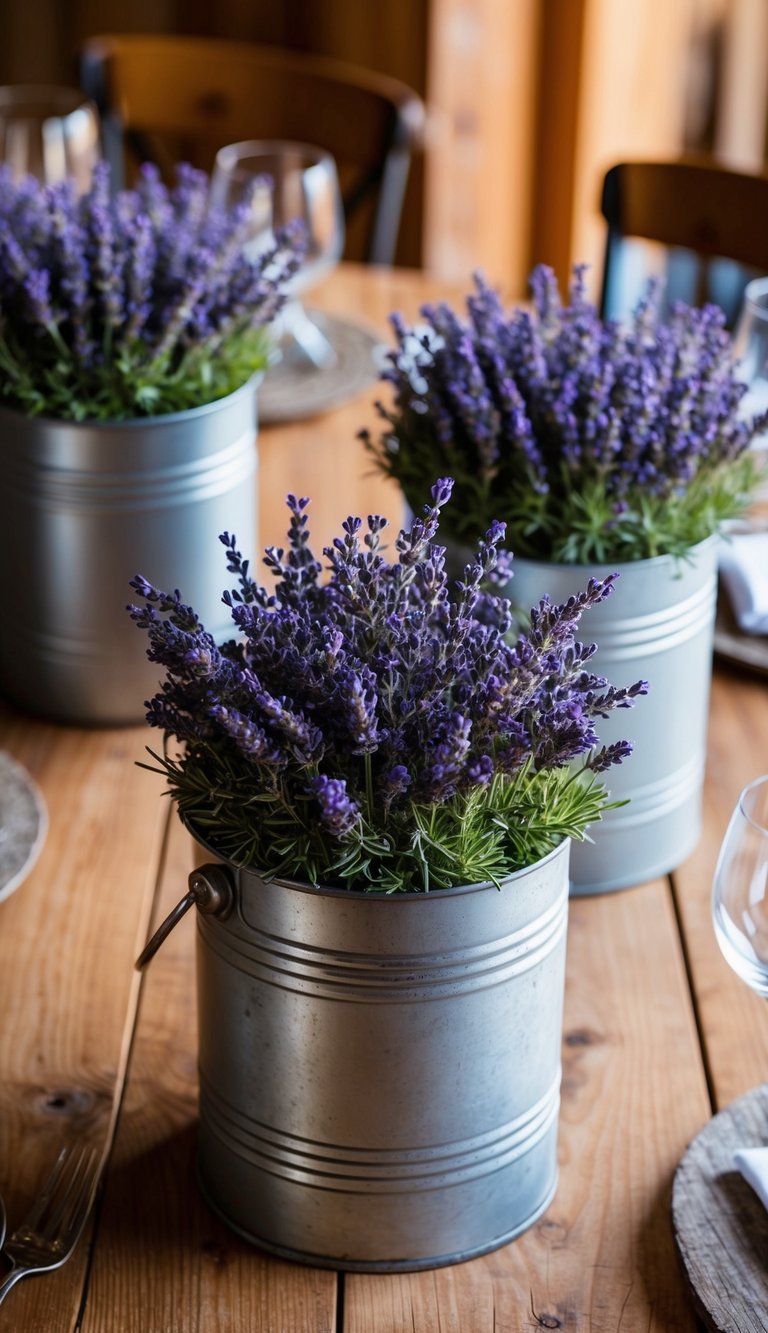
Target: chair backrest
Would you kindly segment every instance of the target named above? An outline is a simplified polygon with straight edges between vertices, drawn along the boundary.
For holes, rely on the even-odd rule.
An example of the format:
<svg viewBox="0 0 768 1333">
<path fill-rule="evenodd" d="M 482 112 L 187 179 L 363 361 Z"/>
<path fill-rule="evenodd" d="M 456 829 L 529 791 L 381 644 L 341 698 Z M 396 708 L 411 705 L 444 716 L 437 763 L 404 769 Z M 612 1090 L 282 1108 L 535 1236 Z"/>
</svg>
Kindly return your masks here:
<svg viewBox="0 0 768 1333">
<path fill-rule="evenodd" d="M 747 269 L 741 287 L 755 273 L 768 274 L 768 176 L 739 173 L 708 162 L 685 160 L 673 162 L 631 162 L 618 164 L 609 170 L 603 182 L 601 209 L 608 226 L 600 305 L 602 313 L 610 313 L 611 285 L 614 280 L 622 241 L 629 237 L 658 242 L 668 248 L 689 251 L 698 258 L 693 299 L 697 304 L 714 296 L 708 287 L 711 260 L 728 259 Z"/>
<path fill-rule="evenodd" d="M 81 86 L 98 107 L 102 119 L 104 151 L 118 177 L 130 161 L 154 160 L 162 167 L 183 159 L 210 170 L 218 147 L 245 139 L 290 139 L 312 143 L 331 152 L 337 163 L 348 231 L 345 257 L 386 264 L 393 261 L 411 155 L 421 144 L 425 107 L 416 93 L 395 79 L 319 56 L 221 39 L 146 35 L 108 35 L 89 38 L 81 51 Z"/>
</svg>

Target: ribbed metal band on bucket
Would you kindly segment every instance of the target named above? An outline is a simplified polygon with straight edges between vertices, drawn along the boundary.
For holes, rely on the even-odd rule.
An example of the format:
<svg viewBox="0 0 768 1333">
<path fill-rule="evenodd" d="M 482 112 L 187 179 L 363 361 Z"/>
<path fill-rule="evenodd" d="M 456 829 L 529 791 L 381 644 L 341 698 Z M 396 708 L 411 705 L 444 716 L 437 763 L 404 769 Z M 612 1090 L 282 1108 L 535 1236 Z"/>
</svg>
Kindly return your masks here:
<svg viewBox="0 0 768 1333">
<path fill-rule="evenodd" d="M 622 764 L 603 775 L 612 798 L 630 803 L 610 811 L 589 831 L 592 842 L 574 844 L 571 857 L 572 891 L 576 894 L 604 892 L 644 882 L 675 869 L 695 847 L 700 832 L 717 575 L 717 538 L 711 538 L 691 549 L 686 558 L 662 557 L 615 566 L 578 567 L 514 560 L 514 578 L 507 591 L 517 606 L 528 610 L 546 594 L 559 603 L 585 588 L 590 577 L 603 579 L 615 571 L 620 574 L 611 597 L 583 615 L 577 637 L 598 646 L 590 666 L 615 686 L 627 686 L 640 677 L 649 680 L 649 694 L 630 711 L 619 710 L 596 725 L 601 744 L 609 745 L 626 737 L 633 742 L 633 754 Z"/>
<path fill-rule="evenodd" d="M 599 651 L 601 661 L 642 663 L 685 644 L 693 636 L 708 629 L 711 623 L 716 580 L 713 572 L 696 591 L 680 602 L 666 607 L 652 614 L 608 620 L 600 629 Z"/>
<path fill-rule="evenodd" d="M 299 992 L 310 991 L 327 999 L 344 998 L 357 1003 L 376 1003 L 382 1000 L 408 1002 L 437 999 L 462 991 L 498 985 L 541 964 L 563 938 L 567 928 L 567 900 L 555 901 L 540 917 L 502 939 L 440 955 L 375 956 L 365 957 L 325 948 L 322 952 L 259 931 L 242 913 L 250 929 L 248 938 L 207 929 L 209 923 L 199 917 L 199 928 L 206 933 L 206 946 L 219 955 L 223 961 L 265 984 Z"/>
<path fill-rule="evenodd" d="M 235 872 L 235 908 L 226 920 L 197 915 L 200 1052 L 199 1174 L 206 1198 L 235 1230 L 272 1250 L 307 1262 L 368 1271 L 406 1270 L 454 1262 L 504 1243 L 533 1221 L 550 1201 L 556 1180 L 562 1008 L 568 901 L 568 848 L 565 844 L 497 889 L 488 885 L 384 897 L 263 880 L 250 871 Z"/>
<path fill-rule="evenodd" d="M 103 634 L 83 635 L 46 633 L 31 626 L 16 627 L 14 640 L 15 650 L 21 654 L 23 659 L 36 664 L 36 670 L 42 672 L 49 671 L 56 680 L 70 677 L 82 680 L 82 673 L 87 672 L 89 676 L 101 672 L 119 671 L 121 675 L 126 670 L 125 651 L 130 650 L 129 662 L 133 660 L 135 651 L 138 656 L 137 675 L 132 684 L 143 684 L 144 692 L 139 703 L 134 699 L 134 713 L 139 709 L 143 720 L 143 700 L 148 692 L 154 692 L 161 675 L 160 669 L 147 663 L 144 646 L 138 632 L 134 631 L 135 639 L 127 642 L 115 636 L 115 641 L 105 641 Z M 218 644 L 232 637 L 232 622 L 221 610 L 217 619 L 206 623 L 206 628 Z"/>
<path fill-rule="evenodd" d="M 705 753 L 701 752 L 686 763 L 657 781 L 632 787 L 631 803 L 612 812 L 612 825 L 617 830 L 621 828 L 628 829 L 654 821 L 662 814 L 673 812 L 698 796 L 703 778 L 705 763 Z"/>
<path fill-rule="evenodd" d="M 124 471 L 86 473 L 49 466 L 35 472 L 8 465 L 4 472 L 4 482 L 9 492 L 37 507 L 50 509 L 119 510 L 164 508 L 202 502 L 225 493 L 252 478 L 254 467 L 250 452 L 253 445 L 253 430 L 249 429 L 213 454 L 164 467 L 128 468 Z"/>
<path fill-rule="evenodd" d="M 554 1080 L 545 1095 L 518 1117 L 486 1133 L 465 1140 L 460 1144 L 438 1144 L 407 1151 L 354 1149 L 345 1144 L 322 1143 L 277 1131 L 274 1127 L 256 1123 L 223 1099 L 209 1083 L 201 1079 L 201 1102 L 208 1132 L 217 1135 L 228 1148 L 235 1146 L 242 1159 L 274 1175 L 305 1184 L 313 1189 L 346 1190 L 369 1195 L 456 1186 L 502 1169 L 536 1147 L 548 1133 L 558 1117 L 561 1074 L 559 1066 Z"/>
</svg>

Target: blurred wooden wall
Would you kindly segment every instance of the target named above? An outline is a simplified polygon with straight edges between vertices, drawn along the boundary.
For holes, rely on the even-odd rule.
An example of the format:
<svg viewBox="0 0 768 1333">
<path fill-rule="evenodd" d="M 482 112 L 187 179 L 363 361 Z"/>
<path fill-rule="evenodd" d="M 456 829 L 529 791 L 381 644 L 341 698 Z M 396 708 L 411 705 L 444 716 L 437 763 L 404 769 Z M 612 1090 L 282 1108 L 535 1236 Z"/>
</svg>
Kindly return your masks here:
<svg viewBox="0 0 768 1333">
<path fill-rule="evenodd" d="M 0 82 L 75 82 L 77 49 L 85 36 L 104 31 L 170 31 L 237 38 L 322 52 L 397 76 L 416 89 L 429 104 L 429 132 L 424 160 L 416 163 L 408 193 L 398 263 L 423 266 L 448 279 L 467 280 L 478 267 L 513 296 L 523 295 L 532 263 L 549 262 L 564 281 L 574 260 L 591 263 L 597 285 L 604 241 L 598 201 L 605 169 L 628 157 L 672 157 L 689 148 L 704 149 L 741 168 L 760 169 L 765 163 L 768 92 L 768 0 L 384 0 L 216 0 L 6 0 L 0 8 Z"/>
<path fill-rule="evenodd" d="M 598 289 L 605 235 L 599 204 L 603 176 L 610 166 L 623 160 L 665 160 L 690 152 L 708 154 L 727 165 L 760 172 L 766 168 L 766 108 L 768 104 L 768 0 L 578 0 L 543 0 L 538 116 L 538 146 L 534 188 L 532 261 L 551 263 L 563 282 L 576 259 L 591 264 L 595 294 Z"/>
</svg>

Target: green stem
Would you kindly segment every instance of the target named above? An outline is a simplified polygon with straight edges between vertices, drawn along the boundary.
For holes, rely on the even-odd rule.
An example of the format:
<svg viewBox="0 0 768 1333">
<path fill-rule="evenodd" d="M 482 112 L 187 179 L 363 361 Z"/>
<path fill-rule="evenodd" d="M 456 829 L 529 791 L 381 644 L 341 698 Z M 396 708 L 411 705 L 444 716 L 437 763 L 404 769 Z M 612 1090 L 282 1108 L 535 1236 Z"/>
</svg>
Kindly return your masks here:
<svg viewBox="0 0 768 1333">
<path fill-rule="evenodd" d="M 369 824 L 373 825 L 374 820 L 373 801 L 373 784 L 372 761 L 370 753 L 365 753 L 364 758 L 365 788 L 366 794 L 366 813 Z"/>
<path fill-rule="evenodd" d="M 54 323 L 48 323 L 46 328 L 60 354 L 68 359 L 71 359 L 71 352 L 61 335 L 57 325 Z"/>
</svg>

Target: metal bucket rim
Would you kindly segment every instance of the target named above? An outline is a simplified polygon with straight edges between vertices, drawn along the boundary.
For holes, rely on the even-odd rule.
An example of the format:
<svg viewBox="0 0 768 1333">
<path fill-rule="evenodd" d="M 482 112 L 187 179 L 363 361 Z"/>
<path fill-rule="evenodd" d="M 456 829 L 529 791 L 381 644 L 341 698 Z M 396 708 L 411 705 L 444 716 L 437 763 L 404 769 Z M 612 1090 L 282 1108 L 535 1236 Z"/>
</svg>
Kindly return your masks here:
<svg viewBox="0 0 768 1333">
<path fill-rule="evenodd" d="M 103 420 L 92 418 L 86 418 L 80 421 L 64 417 L 52 417 L 40 414 L 34 416 L 4 404 L 0 405 L 0 417 L 9 416 L 32 424 L 39 422 L 49 426 L 59 426 L 66 429 L 86 428 L 89 432 L 113 431 L 123 429 L 145 428 L 150 422 L 154 428 L 164 423 L 173 424 L 186 422 L 221 409 L 223 405 L 232 403 L 240 396 L 250 395 L 256 391 L 264 377 L 265 371 L 255 371 L 243 384 L 228 394 L 192 408 L 174 412 Z"/>
<path fill-rule="evenodd" d="M 269 876 L 252 867 L 240 867 L 221 855 L 212 844 L 201 837 L 185 815 L 177 811 L 182 823 L 192 837 L 200 846 L 228 868 L 235 876 L 246 875 L 280 887 L 324 898 L 328 897 L 367 902 L 404 902 L 447 899 L 470 893 L 494 891 L 498 893 L 508 886 L 533 874 L 563 854 L 571 840 L 565 837 L 546 855 L 530 865 L 513 872 L 502 880 L 499 886 L 490 881 L 424 891 L 400 891 L 389 894 L 378 891 L 365 891 L 326 886 L 316 886 L 275 876 Z"/>
<path fill-rule="evenodd" d="M 512 566 L 512 577 L 516 566 L 525 565 L 536 569 L 559 571 L 583 571 L 585 576 L 596 573 L 601 577 L 602 571 L 621 573 L 626 570 L 660 567 L 664 565 L 679 567 L 687 562 L 690 556 L 695 556 L 723 540 L 719 531 L 688 547 L 682 555 L 664 554 L 632 561 L 598 562 L 589 562 L 585 563 L 548 561 L 513 555 Z"/>
</svg>

